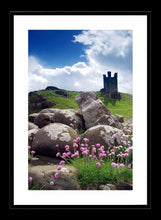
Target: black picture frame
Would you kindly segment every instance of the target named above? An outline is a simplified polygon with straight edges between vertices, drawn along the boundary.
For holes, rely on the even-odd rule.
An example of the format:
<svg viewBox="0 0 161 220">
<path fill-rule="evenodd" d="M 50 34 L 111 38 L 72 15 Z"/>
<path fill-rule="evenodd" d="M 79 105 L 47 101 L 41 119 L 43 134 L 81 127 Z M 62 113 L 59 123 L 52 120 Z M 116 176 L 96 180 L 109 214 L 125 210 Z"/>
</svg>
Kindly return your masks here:
<svg viewBox="0 0 161 220">
<path fill-rule="evenodd" d="M 67 210 L 151 210 L 151 150 L 151 11 L 10 11 L 9 14 L 9 208 L 10 212 L 22 210 L 26 212 L 29 210 L 42 210 L 51 211 L 56 210 L 54 211 Z M 13 182 L 14 176 L 14 143 L 14 123 L 16 123 L 14 120 L 14 60 L 14 25 L 13 23 L 14 19 L 14 15 L 74 15 L 146 15 L 147 17 L 147 77 L 148 78 L 147 85 L 148 90 L 147 93 L 147 117 L 148 115 L 147 122 L 147 153 L 148 151 L 147 158 L 148 163 L 147 172 L 147 205 L 14 205 L 14 180 Z"/>
</svg>

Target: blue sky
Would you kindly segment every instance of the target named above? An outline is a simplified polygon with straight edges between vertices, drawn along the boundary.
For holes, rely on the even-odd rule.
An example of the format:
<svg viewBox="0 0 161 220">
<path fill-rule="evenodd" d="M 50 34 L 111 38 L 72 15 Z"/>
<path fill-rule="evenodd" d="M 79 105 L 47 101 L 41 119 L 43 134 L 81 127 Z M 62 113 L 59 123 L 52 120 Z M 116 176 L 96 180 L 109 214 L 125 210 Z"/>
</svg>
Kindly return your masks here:
<svg viewBox="0 0 161 220">
<path fill-rule="evenodd" d="M 63 67 L 67 65 L 72 65 L 80 61 L 86 62 L 86 60 L 84 56 L 80 57 L 82 53 L 83 49 L 83 45 L 78 43 L 73 43 L 74 37 L 72 36 L 80 34 L 82 32 L 79 30 L 68 30 L 70 31 L 64 30 L 35 30 L 30 30 L 29 33 L 29 56 L 33 56 L 39 58 L 40 62 L 44 64 L 44 67 L 54 68 L 59 67 L 59 68 Z"/>
<path fill-rule="evenodd" d="M 128 30 L 28 30 L 28 67 L 29 91 L 33 91 L 46 88 L 48 86 L 55 86 L 64 89 L 76 91 L 99 91 L 103 86 L 103 76 L 107 71 L 117 72 L 118 72 L 118 87 L 120 92 L 124 92 L 132 94 L 132 31 Z"/>
</svg>

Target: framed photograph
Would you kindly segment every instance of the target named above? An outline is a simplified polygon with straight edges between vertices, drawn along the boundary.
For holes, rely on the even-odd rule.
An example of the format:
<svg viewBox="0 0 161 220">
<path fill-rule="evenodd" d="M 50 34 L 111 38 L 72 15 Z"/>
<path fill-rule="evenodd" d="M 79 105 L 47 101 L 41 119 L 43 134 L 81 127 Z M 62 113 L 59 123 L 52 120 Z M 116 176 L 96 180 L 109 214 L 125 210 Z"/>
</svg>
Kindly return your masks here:
<svg viewBox="0 0 161 220">
<path fill-rule="evenodd" d="M 151 189 L 150 180 L 150 154 L 151 148 L 150 143 L 150 102 L 151 92 L 150 79 L 151 73 L 150 58 L 151 12 L 144 11 L 132 12 L 59 12 L 30 12 L 12 11 L 10 15 L 10 114 L 13 110 L 13 119 L 10 123 L 10 208 L 15 209 L 40 207 L 45 209 L 70 208 L 96 208 L 100 209 L 125 208 L 149 209 L 151 205 L 150 198 Z"/>
</svg>

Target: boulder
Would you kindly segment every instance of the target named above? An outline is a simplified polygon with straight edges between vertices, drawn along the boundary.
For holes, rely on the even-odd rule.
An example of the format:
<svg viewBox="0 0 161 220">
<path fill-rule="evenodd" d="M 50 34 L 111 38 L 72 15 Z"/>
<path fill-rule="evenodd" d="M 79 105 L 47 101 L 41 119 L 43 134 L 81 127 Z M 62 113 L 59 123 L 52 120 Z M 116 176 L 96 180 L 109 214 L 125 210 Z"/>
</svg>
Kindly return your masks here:
<svg viewBox="0 0 161 220">
<path fill-rule="evenodd" d="M 97 120 L 104 115 L 111 115 L 111 113 L 108 108 L 104 105 L 100 99 L 98 99 L 97 95 L 91 92 L 85 92 L 78 95 L 75 98 L 75 99 L 80 108 L 82 112 L 83 117 L 85 121 L 85 125 L 87 129 L 94 126 L 95 125 Z"/>
<path fill-rule="evenodd" d="M 57 152 L 56 146 L 58 143 L 60 147 L 59 148 L 61 152 L 64 152 L 65 150 L 65 145 L 73 146 L 73 141 L 77 136 L 77 134 L 75 130 L 68 126 L 60 123 L 49 123 L 51 124 L 47 125 L 39 130 L 34 137 L 32 144 L 32 149 L 35 150 L 36 154 L 44 155 L 52 157 L 55 157 Z"/>
<path fill-rule="evenodd" d="M 118 186 L 117 185 L 117 190 L 132 190 L 133 189 L 133 185 L 130 183 L 126 182 L 122 180 L 121 180 Z"/>
<path fill-rule="evenodd" d="M 107 184 L 105 185 L 100 185 L 98 189 L 101 190 L 116 190 L 116 186 L 113 184 Z"/>
<path fill-rule="evenodd" d="M 38 115 L 34 120 L 34 124 L 35 124 L 40 128 L 41 128 L 51 123 L 51 117 L 54 115 L 51 113 L 39 113 Z"/>
<path fill-rule="evenodd" d="M 121 128 L 121 124 L 120 123 L 117 119 L 112 116 L 114 115 L 103 115 L 96 121 L 95 125 L 100 125 L 98 124 L 103 125 L 107 125 L 118 128 Z"/>
<path fill-rule="evenodd" d="M 35 129 L 30 129 L 28 132 L 28 146 L 32 146 L 32 142 L 35 135 L 39 130 L 39 128 L 33 128 Z"/>
<path fill-rule="evenodd" d="M 50 157 L 41 155 L 37 155 L 33 157 L 30 162 L 30 165 L 38 166 L 39 165 L 58 165 L 60 162 L 61 158 L 55 157 Z"/>
<path fill-rule="evenodd" d="M 85 124 L 83 117 L 79 110 L 73 109 L 66 109 L 58 111 L 52 116 L 52 121 L 55 122 L 64 123 L 62 124 L 70 125 L 74 126 L 76 129 L 80 130 L 84 130 Z"/>
<path fill-rule="evenodd" d="M 73 124 L 74 127 L 80 131 L 80 130 L 84 130 L 85 126 L 85 124 L 83 116 L 80 110 L 81 109 L 52 109 L 48 108 L 50 109 L 45 109 L 40 112 L 40 114 L 43 114 L 48 115 L 50 119 L 49 119 L 51 123 L 58 122 L 58 123 L 62 123 L 68 125 Z M 43 117 L 39 117 L 35 120 L 38 121 L 39 119 L 39 123 L 41 123 L 40 120 L 44 120 Z M 42 124 L 43 126 L 43 121 Z"/>
<path fill-rule="evenodd" d="M 39 128 L 38 127 L 38 126 L 31 122 L 28 122 L 28 130 L 35 129 Z"/>
<path fill-rule="evenodd" d="M 105 147 L 105 150 L 109 150 L 108 149 L 118 145 L 121 143 L 120 136 L 121 130 L 108 125 L 99 125 L 92 127 L 87 130 L 83 135 L 83 138 L 87 138 L 89 139 L 89 143 L 87 144 L 91 145 L 99 143 Z M 113 134 L 118 134 L 115 139 L 112 138 Z"/>
<path fill-rule="evenodd" d="M 59 171 L 57 171 L 57 165 L 43 165 L 41 166 L 36 166 L 30 167 L 28 172 L 28 176 L 32 177 L 32 182 L 30 182 L 31 187 L 32 186 L 36 186 L 36 189 L 41 190 L 79 190 L 80 188 L 76 178 L 76 169 L 68 165 L 63 165 L 63 167 L 59 172 L 59 176 L 56 180 L 54 177 L 54 174 Z"/>
<path fill-rule="evenodd" d="M 115 114 L 114 117 L 121 123 L 125 122 L 124 121 L 124 120 L 123 116 L 121 116 L 117 114 Z"/>
<path fill-rule="evenodd" d="M 32 113 L 34 114 L 30 114 L 28 120 L 30 121 L 28 122 L 33 122 L 34 123 L 35 118 L 40 114 L 38 113 Z"/>
</svg>

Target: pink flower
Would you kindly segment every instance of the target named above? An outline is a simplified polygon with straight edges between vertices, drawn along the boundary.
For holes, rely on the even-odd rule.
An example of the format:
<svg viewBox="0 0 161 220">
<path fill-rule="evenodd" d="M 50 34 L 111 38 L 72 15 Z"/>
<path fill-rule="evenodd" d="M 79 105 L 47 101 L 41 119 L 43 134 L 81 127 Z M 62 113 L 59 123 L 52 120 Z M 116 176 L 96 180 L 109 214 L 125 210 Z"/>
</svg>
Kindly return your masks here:
<svg viewBox="0 0 161 220">
<path fill-rule="evenodd" d="M 85 143 L 89 142 L 89 139 L 85 138 L 83 138 L 84 142 L 87 142 Z"/>
<path fill-rule="evenodd" d="M 69 149 L 69 145 L 66 145 L 65 148 L 66 151 L 70 150 Z"/>
<path fill-rule="evenodd" d="M 65 162 L 64 160 L 63 160 L 61 160 L 59 164 L 61 165 L 66 163 Z"/>
<path fill-rule="evenodd" d="M 92 152 L 96 153 L 96 148 L 94 146 L 92 149 Z"/>
<path fill-rule="evenodd" d="M 68 156 L 72 153 L 69 152 L 67 152 L 67 156 Z"/>
<path fill-rule="evenodd" d="M 113 163 L 110 164 L 115 168 L 119 168 L 119 165 L 118 164 L 113 162 Z"/>
<path fill-rule="evenodd" d="M 132 119 L 129 119 L 129 123 L 132 123 Z"/>
<path fill-rule="evenodd" d="M 125 141 L 120 141 L 125 145 L 127 145 L 127 142 Z"/>
<path fill-rule="evenodd" d="M 59 144 L 56 144 L 56 148 L 60 147 L 59 146 Z"/>
<path fill-rule="evenodd" d="M 107 156 L 106 153 L 100 153 L 99 157 L 100 156 L 102 158 Z"/>
<path fill-rule="evenodd" d="M 131 168 L 131 164 L 130 165 L 129 163 L 128 168 Z"/>
<path fill-rule="evenodd" d="M 111 163 L 112 166 L 116 166 L 115 165 L 114 161 L 113 163 Z"/>
<path fill-rule="evenodd" d="M 73 148 L 78 148 L 78 144 L 76 143 L 74 143 L 73 146 Z"/>
<path fill-rule="evenodd" d="M 60 166 L 57 166 L 57 167 L 58 172 L 61 168 L 62 170 L 62 166 L 58 165 Z"/>
<path fill-rule="evenodd" d="M 72 127 L 74 126 L 73 123 L 68 124 Z"/>
<path fill-rule="evenodd" d="M 112 137 L 112 139 L 115 139 L 116 138 L 116 134 L 113 134 Z"/>
<path fill-rule="evenodd" d="M 60 155 L 59 151 L 56 155 L 56 157 L 59 157 Z"/>
<path fill-rule="evenodd" d="M 76 151 L 75 154 L 75 156 L 79 156 L 79 151 Z"/>
<path fill-rule="evenodd" d="M 88 150 L 85 150 L 81 153 L 84 155 L 88 155 Z"/>
<path fill-rule="evenodd" d="M 120 165 L 120 167 L 124 167 L 125 166 L 122 162 Z"/>
<path fill-rule="evenodd" d="M 96 147 L 100 147 L 100 144 L 98 143 L 97 142 Z"/>
<path fill-rule="evenodd" d="M 104 149 L 103 151 L 104 147 L 105 146 L 102 146 L 98 149 L 101 153 L 105 153 Z"/>
<path fill-rule="evenodd" d="M 96 164 L 99 168 L 101 165 L 98 161 Z"/>
<path fill-rule="evenodd" d="M 31 151 L 31 154 L 35 154 L 35 151 Z"/>
<path fill-rule="evenodd" d="M 114 165 L 115 168 L 119 168 L 119 165 L 117 164 Z"/>
<path fill-rule="evenodd" d="M 80 150 L 83 151 L 87 151 L 87 148 L 85 147 L 81 147 Z"/>
<path fill-rule="evenodd" d="M 30 183 L 32 181 L 32 177 L 30 176 L 28 180 L 29 180 Z"/>
<path fill-rule="evenodd" d="M 56 174 L 54 176 L 56 180 L 58 177 L 58 173 L 54 173 Z"/>
<path fill-rule="evenodd" d="M 78 142 L 82 139 L 79 137 L 76 138 L 77 142 Z"/>
<path fill-rule="evenodd" d="M 68 154 L 64 152 L 62 158 L 64 159 L 67 155 Z"/>
<path fill-rule="evenodd" d="M 93 159 L 97 160 L 96 154 L 95 156 L 94 154 Z"/>
<path fill-rule="evenodd" d="M 31 146 L 28 146 L 28 149 L 31 149 Z"/>
<path fill-rule="evenodd" d="M 74 156 L 79 156 L 79 151 L 76 151 L 75 153 L 71 155 L 71 158 L 76 157 Z"/>
</svg>

